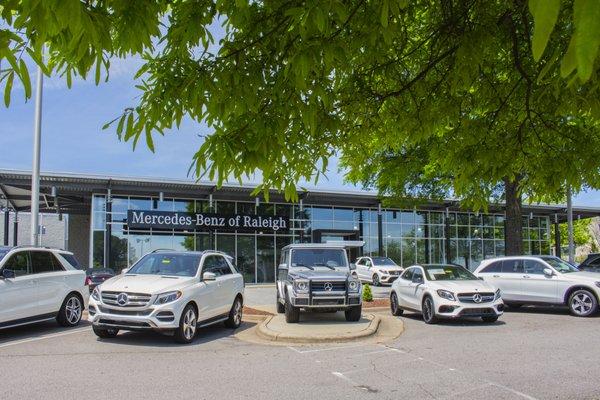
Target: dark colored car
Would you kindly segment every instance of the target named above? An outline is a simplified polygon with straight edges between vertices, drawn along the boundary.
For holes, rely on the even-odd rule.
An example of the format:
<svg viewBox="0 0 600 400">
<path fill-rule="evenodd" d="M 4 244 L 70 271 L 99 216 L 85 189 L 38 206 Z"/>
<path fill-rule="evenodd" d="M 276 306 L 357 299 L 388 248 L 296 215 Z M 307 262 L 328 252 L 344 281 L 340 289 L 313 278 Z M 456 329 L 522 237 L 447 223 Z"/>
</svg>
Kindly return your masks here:
<svg viewBox="0 0 600 400">
<path fill-rule="evenodd" d="M 590 253 L 584 261 L 580 264 L 579 264 L 577 268 L 582 271 L 593 272 L 600 272 L 600 253 Z"/>
<path fill-rule="evenodd" d="M 102 283 L 108 279 L 114 277 L 116 273 L 112 269 L 108 268 L 92 268 L 86 270 L 86 284 L 89 285 L 90 292 L 92 292 L 94 288 Z"/>
</svg>

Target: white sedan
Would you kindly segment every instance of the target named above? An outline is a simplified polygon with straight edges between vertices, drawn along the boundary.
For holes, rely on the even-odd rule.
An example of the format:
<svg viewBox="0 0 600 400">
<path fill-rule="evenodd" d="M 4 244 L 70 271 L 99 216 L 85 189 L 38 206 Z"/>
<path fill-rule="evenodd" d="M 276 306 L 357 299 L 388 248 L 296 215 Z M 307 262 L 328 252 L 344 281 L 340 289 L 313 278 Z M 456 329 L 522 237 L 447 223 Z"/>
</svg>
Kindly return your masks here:
<svg viewBox="0 0 600 400">
<path fill-rule="evenodd" d="M 405 310 L 422 313 L 424 321 L 429 324 L 436 323 L 441 318 L 480 317 L 485 322 L 495 322 L 503 312 L 504 306 L 501 296 L 500 291 L 490 284 L 479 279 L 465 268 L 453 265 L 415 265 L 406 269 L 397 281 L 393 282 L 390 297 L 391 313 L 396 316 L 402 315 Z"/>
</svg>

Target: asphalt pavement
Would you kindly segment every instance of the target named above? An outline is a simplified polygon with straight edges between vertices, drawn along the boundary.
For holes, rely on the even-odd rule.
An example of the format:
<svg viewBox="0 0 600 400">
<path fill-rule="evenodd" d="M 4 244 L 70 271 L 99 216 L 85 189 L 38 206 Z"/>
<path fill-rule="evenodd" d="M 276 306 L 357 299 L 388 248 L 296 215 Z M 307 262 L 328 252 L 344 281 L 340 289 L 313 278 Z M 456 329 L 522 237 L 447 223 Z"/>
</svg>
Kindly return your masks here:
<svg viewBox="0 0 600 400">
<path fill-rule="evenodd" d="M 122 333 L 114 340 L 98 340 L 87 323 L 75 329 L 59 328 L 52 322 L 0 331 L 0 372 L 2 379 L 1 399 L 212 399 L 366 399 L 482 399 L 600 399 L 600 337 L 597 333 L 600 318 L 574 318 L 563 310 L 525 308 L 516 312 L 508 312 L 495 324 L 484 324 L 478 321 L 447 322 L 432 326 L 424 324 L 417 314 L 402 316 L 406 330 L 397 340 L 383 344 L 344 343 L 339 345 L 275 346 L 253 344 L 236 339 L 231 330 L 215 327 L 200 330 L 198 338 L 190 345 L 175 345 L 170 338 L 151 333 Z M 244 323 L 241 329 L 249 329 L 252 324 Z"/>
</svg>

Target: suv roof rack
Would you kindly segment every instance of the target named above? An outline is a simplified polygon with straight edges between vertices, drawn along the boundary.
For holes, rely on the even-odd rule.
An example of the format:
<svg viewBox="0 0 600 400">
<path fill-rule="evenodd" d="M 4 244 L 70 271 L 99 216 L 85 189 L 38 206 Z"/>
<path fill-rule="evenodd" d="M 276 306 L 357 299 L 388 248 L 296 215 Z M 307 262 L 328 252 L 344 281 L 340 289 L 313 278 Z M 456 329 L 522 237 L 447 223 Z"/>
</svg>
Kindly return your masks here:
<svg viewBox="0 0 600 400">
<path fill-rule="evenodd" d="M 15 246 L 2 246 L 2 247 L 14 249 L 28 248 L 39 249 L 54 250 L 59 251 L 70 252 L 72 251 L 68 250 L 62 248 L 46 246 L 23 245 L 22 245 L 19 245 Z"/>
<path fill-rule="evenodd" d="M 155 250 L 151 251 L 151 253 L 164 252 L 173 252 L 177 250 L 172 249 L 162 248 L 158 248 L 160 249 L 153 249 Z"/>
</svg>

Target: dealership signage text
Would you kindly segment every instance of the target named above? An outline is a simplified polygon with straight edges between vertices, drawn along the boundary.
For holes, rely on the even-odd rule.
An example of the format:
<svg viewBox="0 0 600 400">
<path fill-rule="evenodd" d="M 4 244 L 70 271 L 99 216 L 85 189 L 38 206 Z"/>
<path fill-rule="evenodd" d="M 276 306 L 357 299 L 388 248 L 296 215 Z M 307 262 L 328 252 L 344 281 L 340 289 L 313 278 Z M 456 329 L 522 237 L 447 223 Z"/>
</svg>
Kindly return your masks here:
<svg viewBox="0 0 600 400">
<path fill-rule="evenodd" d="M 198 213 L 132 210 L 128 210 L 127 223 L 129 229 L 165 229 L 188 230 L 216 230 L 231 231 L 235 230 L 254 231 L 284 231 L 288 230 L 289 218 L 282 216 L 263 215 L 233 214 L 228 215 L 212 213 Z"/>
</svg>

